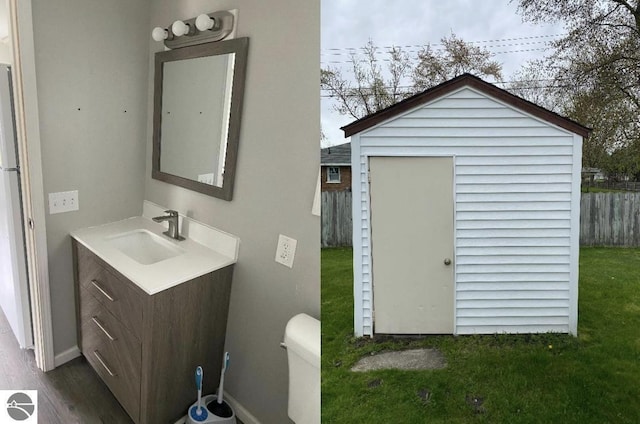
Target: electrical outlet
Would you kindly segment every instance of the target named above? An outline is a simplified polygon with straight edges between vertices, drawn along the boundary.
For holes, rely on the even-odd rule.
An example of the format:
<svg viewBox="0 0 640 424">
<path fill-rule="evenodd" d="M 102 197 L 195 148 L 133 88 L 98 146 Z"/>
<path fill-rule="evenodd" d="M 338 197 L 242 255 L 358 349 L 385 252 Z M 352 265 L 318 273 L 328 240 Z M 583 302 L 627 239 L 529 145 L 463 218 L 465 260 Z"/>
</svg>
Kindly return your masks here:
<svg viewBox="0 0 640 424">
<path fill-rule="evenodd" d="M 79 210 L 79 199 L 77 190 L 63 192 L 49 193 L 49 202 L 50 214 L 54 214 L 72 211 Z"/>
<path fill-rule="evenodd" d="M 297 240 L 291 238 L 280 234 L 278 239 L 278 243 L 276 253 L 275 261 L 284 265 L 292 269 L 294 260 Z"/>
</svg>

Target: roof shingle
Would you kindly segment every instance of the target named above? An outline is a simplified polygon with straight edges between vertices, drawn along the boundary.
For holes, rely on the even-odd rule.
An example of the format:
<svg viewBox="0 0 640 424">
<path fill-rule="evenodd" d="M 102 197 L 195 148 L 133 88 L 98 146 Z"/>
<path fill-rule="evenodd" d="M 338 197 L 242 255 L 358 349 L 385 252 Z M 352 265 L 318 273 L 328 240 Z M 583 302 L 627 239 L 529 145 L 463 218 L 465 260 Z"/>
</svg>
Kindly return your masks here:
<svg viewBox="0 0 640 424">
<path fill-rule="evenodd" d="M 346 143 L 344 144 L 338 145 L 326 148 L 321 150 L 321 165 L 344 165 L 346 166 L 351 164 L 351 143 Z"/>
</svg>

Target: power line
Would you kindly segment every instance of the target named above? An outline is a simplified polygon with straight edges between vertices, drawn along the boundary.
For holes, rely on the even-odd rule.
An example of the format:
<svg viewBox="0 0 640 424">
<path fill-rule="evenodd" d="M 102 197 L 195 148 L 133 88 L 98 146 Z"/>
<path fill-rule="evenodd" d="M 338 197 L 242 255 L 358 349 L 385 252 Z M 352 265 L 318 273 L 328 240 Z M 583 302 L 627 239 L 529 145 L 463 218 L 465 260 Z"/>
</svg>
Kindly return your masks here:
<svg viewBox="0 0 640 424">
<path fill-rule="evenodd" d="M 535 41 L 519 43 L 512 43 L 481 46 L 486 49 L 491 48 L 510 47 L 525 46 L 529 46 L 539 44 L 548 44 L 551 42 L 548 40 L 538 40 L 540 41 Z M 339 52 L 325 53 L 321 53 L 321 56 L 343 56 L 347 55 L 351 56 L 356 54 L 354 50 L 348 49 Z M 422 51 L 426 46 L 430 47 L 434 45 L 425 45 L 421 46 L 417 45 L 410 48 L 417 47 L 421 47 L 420 50 L 402 50 L 402 52 L 407 53 L 417 53 Z M 377 49 L 373 54 L 388 54 L 390 51 L 384 51 Z M 443 48 L 440 48 L 432 50 L 436 51 L 441 51 L 446 50 Z M 360 48 L 363 50 L 365 48 Z"/>
<path fill-rule="evenodd" d="M 471 44 L 478 44 L 499 42 L 503 42 L 535 39 L 560 37 L 566 35 L 566 33 L 561 34 L 545 35 L 516 37 L 499 39 L 488 40 L 474 41 L 466 41 L 466 43 Z M 385 46 L 379 47 L 383 49 L 400 48 L 418 48 L 425 47 L 427 44 L 417 44 L 413 45 Z M 336 48 L 326 48 L 320 50 L 330 51 L 351 50 L 353 51 L 365 49 L 365 47 L 340 47 Z M 440 46 L 444 44 L 440 43 L 428 43 L 429 45 L 434 46 Z"/>
<path fill-rule="evenodd" d="M 545 51 L 550 49 L 547 47 L 540 47 L 542 48 L 523 49 L 513 50 L 494 52 L 490 52 L 492 56 L 503 54 L 518 53 L 540 51 Z M 321 65 L 334 64 L 349 64 L 354 63 L 350 60 L 339 60 L 333 61 L 329 60 L 325 60 L 320 62 Z M 393 59 L 384 58 L 382 59 L 374 59 L 375 62 L 381 61 L 382 62 L 389 62 Z"/>
</svg>

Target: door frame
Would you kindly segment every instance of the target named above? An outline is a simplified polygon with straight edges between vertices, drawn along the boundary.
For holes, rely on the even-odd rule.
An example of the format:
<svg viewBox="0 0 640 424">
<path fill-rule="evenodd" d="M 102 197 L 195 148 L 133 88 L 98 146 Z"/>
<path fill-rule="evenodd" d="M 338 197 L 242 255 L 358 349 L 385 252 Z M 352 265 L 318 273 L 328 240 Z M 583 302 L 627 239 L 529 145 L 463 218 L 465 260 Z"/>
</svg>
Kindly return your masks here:
<svg viewBox="0 0 640 424">
<path fill-rule="evenodd" d="M 27 263 L 36 366 L 45 372 L 55 368 L 55 363 L 48 264 L 48 256 L 45 219 L 45 200 L 43 182 L 39 117 L 37 93 L 34 39 L 33 33 L 32 0 L 8 0 L 9 8 L 11 43 L 13 54 L 13 80 L 18 148 L 22 179 L 23 216 L 25 224 L 25 240 L 27 255 Z"/>
<path fill-rule="evenodd" d="M 429 154 L 418 147 L 421 151 L 418 153 L 410 153 L 410 149 L 403 149 L 396 152 L 374 153 L 362 154 L 366 163 L 366 181 L 367 190 L 366 194 L 368 227 L 367 230 L 367 237 L 371 244 L 369 249 L 371 272 L 373 268 L 372 264 L 373 260 L 372 218 L 371 197 L 371 191 L 370 158 L 375 157 L 404 157 L 408 158 L 419 157 L 427 157 L 440 158 L 444 157 L 452 159 L 452 195 L 453 203 L 452 207 L 453 211 L 453 308 L 453 335 L 457 335 L 457 241 L 457 198 L 456 194 L 457 174 L 456 170 L 457 164 L 457 155 L 453 154 Z M 371 283 L 371 290 L 372 332 L 371 337 L 375 337 L 375 299 L 374 280 L 372 274 Z"/>
</svg>

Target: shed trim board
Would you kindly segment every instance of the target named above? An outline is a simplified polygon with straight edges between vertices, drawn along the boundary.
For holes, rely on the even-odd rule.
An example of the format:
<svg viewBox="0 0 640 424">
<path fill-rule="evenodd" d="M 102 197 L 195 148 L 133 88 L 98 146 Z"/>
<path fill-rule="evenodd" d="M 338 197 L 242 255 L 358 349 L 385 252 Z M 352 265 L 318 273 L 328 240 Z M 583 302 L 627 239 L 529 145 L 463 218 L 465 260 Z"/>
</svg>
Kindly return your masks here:
<svg viewBox="0 0 640 424">
<path fill-rule="evenodd" d="M 577 335 L 578 313 L 578 300 L 579 260 L 580 222 L 581 192 L 581 188 L 582 138 L 578 135 L 574 135 L 574 151 L 573 156 L 574 160 L 573 179 L 573 183 L 574 189 L 572 193 L 572 214 L 571 219 L 573 223 L 571 237 L 571 257 L 572 257 L 569 295 L 570 301 L 569 312 L 569 326 L 571 334 Z"/>
<path fill-rule="evenodd" d="M 473 86 L 462 85 L 442 96 L 432 98 L 363 130 L 351 134 L 353 183 L 354 327 L 356 336 L 374 336 L 374 329 L 369 180 L 368 169 L 369 158 L 377 156 L 453 156 L 454 180 L 454 334 L 557 332 L 577 334 L 580 178 L 583 131 L 576 133 L 520 109 Z M 439 123 L 443 116 L 449 116 L 443 126 Z M 492 138 L 490 128 L 498 128 Z"/>
</svg>

